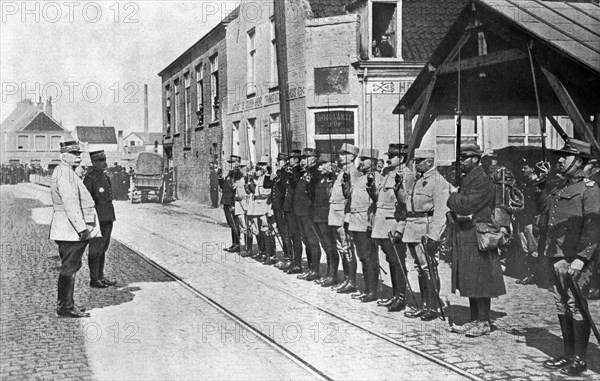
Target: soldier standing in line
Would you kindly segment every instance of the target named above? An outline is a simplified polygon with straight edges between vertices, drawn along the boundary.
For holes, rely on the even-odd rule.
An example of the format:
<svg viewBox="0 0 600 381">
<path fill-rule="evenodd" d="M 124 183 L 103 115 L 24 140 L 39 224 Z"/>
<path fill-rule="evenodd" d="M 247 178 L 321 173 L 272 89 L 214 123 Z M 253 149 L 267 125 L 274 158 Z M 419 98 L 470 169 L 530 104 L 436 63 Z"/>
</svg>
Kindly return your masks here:
<svg viewBox="0 0 600 381">
<path fill-rule="evenodd" d="M 218 170 L 219 180 L 219 185 L 222 190 L 222 195 L 221 202 L 227 223 L 231 231 L 232 245 L 224 250 L 230 252 L 240 252 L 240 229 L 234 213 L 235 197 L 235 189 L 233 185 L 241 176 L 239 169 L 240 157 L 232 154 L 227 162 L 232 166 L 225 178 L 223 178 L 221 169 Z"/>
<path fill-rule="evenodd" d="M 437 269 L 438 262 L 434 255 L 439 247 L 439 242 L 446 223 L 447 203 L 451 186 L 437 170 L 435 166 L 435 150 L 431 148 L 420 148 L 415 150 L 415 180 L 411 188 L 407 190 L 406 207 L 406 221 L 400 224 L 398 230 L 402 235 L 402 241 L 406 243 L 417 269 L 419 285 L 423 303 L 420 309 L 405 312 L 405 316 L 411 318 L 419 317 L 426 322 L 436 318 L 439 305 L 439 296 L 435 290 L 439 290 L 440 284 Z M 425 236 L 426 245 L 422 243 Z"/>
<path fill-rule="evenodd" d="M 78 318 L 91 315 L 74 304 L 74 290 L 76 273 L 81 268 L 82 258 L 90 239 L 100 236 L 100 230 L 97 214 L 94 205 L 94 201 L 80 178 L 75 174 L 74 170 L 81 162 L 81 150 L 78 142 L 74 141 L 60 142 L 61 156 L 61 162 L 53 171 L 51 182 L 51 197 L 53 204 L 53 213 L 50 228 L 49 238 L 57 243 L 61 262 L 61 268 L 58 280 L 58 303 L 57 314 L 61 316 Z"/>
<path fill-rule="evenodd" d="M 370 194 L 370 188 L 377 189 L 382 180 L 380 175 L 376 170 L 376 162 L 378 158 L 378 149 L 367 149 L 363 148 L 359 154 L 360 163 L 358 169 L 361 175 L 351 187 L 350 203 L 349 224 L 348 229 L 353 238 L 356 252 L 362 264 L 362 268 L 365 285 L 365 291 L 358 294 L 353 294 L 352 297 L 366 303 L 374 301 L 378 298 L 377 294 L 379 270 L 378 255 L 378 249 L 376 243 L 371 237 L 371 219 L 374 212 L 375 203 Z"/>
<path fill-rule="evenodd" d="M 320 265 L 321 251 L 319 244 L 319 240 L 314 222 L 314 188 L 319 177 L 317 159 L 319 155 L 317 150 L 313 148 L 307 148 L 303 149 L 302 162 L 304 166 L 304 171 L 297 182 L 294 194 L 294 212 L 299 223 L 301 237 L 305 247 L 308 267 L 306 271 L 297 277 L 308 281 L 313 281 L 320 278 L 319 269 Z"/>
<path fill-rule="evenodd" d="M 252 208 L 249 208 L 248 217 L 252 218 L 258 232 L 258 236 L 257 241 L 259 245 L 259 254 L 255 259 L 266 264 L 275 264 L 275 248 L 274 233 L 270 228 L 267 219 L 267 214 L 269 207 L 267 200 L 271 193 L 272 183 L 270 176 L 267 172 L 267 168 L 269 161 L 269 156 L 261 156 L 260 160 L 257 162 L 256 171 L 257 178 L 253 185 L 252 204 Z"/>
<path fill-rule="evenodd" d="M 339 255 L 336 250 L 335 241 L 335 228 L 329 225 L 330 201 L 331 190 L 337 175 L 332 166 L 331 159 L 331 154 L 321 153 L 319 158 L 318 173 L 318 177 L 314 189 L 314 221 L 318 238 L 326 255 L 327 261 L 327 273 L 325 277 L 315 280 L 323 287 L 330 287 L 337 284 L 337 275 L 339 264 Z"/>
<path fill-rule="evenodd" d="M 253 233 L 251 225 L 248 219 L 247 212 L 249 207 L 250 195 L 247 185 L 250 182 L 251 172 L 248 168 L 249 164 L 247 160 L 242 160 L 240 163 L 240 177 L 234 182 L 233 186 L 235 190 L 235 200 L 234 215 L 240 228 L 240 232 L 244 234 L 245 238 L 245 245 L 244 252 L 240 255 L 243 257 L 251 257 L 253 254 Z"/>
<path fill-rule="evenodd" d="M 590 322 L 581 311 L 588 308 L 587 297 L 594 268 L 596 264 L 594 256 L 599 245 L 600 233 L 600 189 L 594 181 L 586 178 L 583 170 L 590 152 L 590 144 L 576 139 L 569 139 L 564 147 L 555 153 L 561 155 L 558 165 L 564 181 L 546 198 L 548 218 L 544 255 L 548 258 L 554 283 L 553 293 L 555 300 L 564 343 L 564 356 L 544 361 L 544 366 L 551 369 L 562 369 L 561 372 L 569 376 L 578 376 L 587 369 L 586 357 L 590 333 Z"/>
<path fill-rule="evenodd" d="M 295 188 L 302 174 L 302 169 L 300 165 L 301 155 L 301 150 L 291 150 L 289 162 L 289 166 L 285 167 L 285 192 L 283 208 L 285 219 L 287 223 L 288 230 L 290 237 L 290 250 L 292 254 L 292 266 L 286 270 L 286 274 L 298 274 L 302 273 L 302 254 L 303 250 L 300 232 L 300 225 L 298 219 L 294 213 L 294 206 Z"/>
<path fill-rule="evenodd" d="M 381 247 L 386 256 L 389 266 L 393 292 L 393 297 L 384 302 L 378 302 L 379 305 L 388 307 L 388 311 L 393 312 L 400 311 L 405 308 L 406 274 L 404 274 L 406 254 L 406 245 L 399 243 L 392 243 L 388 235 L 395 232 L 401 215 L 406 213 L 406 207 L 404 203 L 404 190 L 402 186 L 402 177 L 400 165 L 406 161 L 407 145 L 395 144 L 390 144 L 388 150 L 388 165 L 382 172 L 383 178 L 378 188 L 371 188 L 372 198 L 376 199 L 376 210 L 373 220 L 373 227 L 371 236 Z"/>
<path fill-rule="evenodd" d="M 279 153 L 277 159 L 277 166 L 275 174 L 273 178 L 273 185 L 270 200 L 273 216 L 282 242 L 284 257 L 282 261 L 275 264 L 275 266 L 282 270 L 286 270 L 290 268 L 292 264 L 291 260 L 292 256 L 290 248 L 290 238 L 287 223 L 284 217 L 283 205 L 285 194 L 285 169 L 288 164 L 287 159 L 287 155 L 283 153 Z"/>
<path fill-rule="evenodd" d="M 600 300 L 600 254 L 597 253 L 600 252 L 600 246 L 596 250 L 595 259 L 596 261 L 595 272 L 592 276 L 590 284 L 590 290 L 588 296 L 589 300 Z M 595 182 L 596 185 L 600 187 L 600 158 L 599 160 L 600 154 L 595 152 L 593 157 L 589 160 L 587 164 L 584 168 L 584 172 L 586 177 Z"/>
<path fill-rule="evenodd" d="M 470 310 L 470 321 L 464 325 L 460 326 L 453 325 L 451 332 L 464 333 L 472 337 L 487 335 L 491 332 L 490 322 L 491 298 L 506 294 L 498 249 L 484 251 L 480 250 L 477 241 L 475 223 L 480 222 L 491 223 L 495 201 L 495 185 L 493 181 L 485 172 L 480 162 L 483 153 L 477 144 L 462 144 L 460 162 L 461 172 L 465 174 L 460 189 L 452 188 L 447 205 L 454 215 L 452 269 L 452 293 L 459 289 L 461 296 L 469 298 Z"/>
<path fill-rule="evenodd" d="M 106 253 L 110 244 L 111 233 L 115 219 L 115 214 L 112 201 L 113 199 L 112 186 L 108 177 L 105 171 L 107 167 L 105 151 L 102 150 L 89 153 L 92 163 L 92 168 L 86 175 L 83 182 L 95 202 L 95 207 L 98 217 L 100 225 L 101 237 L 95 238 L 90 241 L 88 257 L 88 263 L 90 271 L 90 286 L 94 288 L 105 288 L 116 284 L 117 282 L 105 277 L 104 273 L 104 269 Z"/>
<path fill-rule="evenodd" d="M 332 288 L 339 293 L 352 293 L 358 290 L 356 283 L 357 265 L 356 257 L 353 250 L 348 232 L 348 222 L 346 218 L 348 216 L 349 206 L 348 198 L 351 187 L 358 179 L 360 175 L 354 163 L 360 150 L 355 146 L 344 142 L 339 151 L 339 165 L 341 169 L 336 178 L 331 190 L 328 223 L 335 231 L 336 248 L 342 261 L 343 272 L 345 277 L 344 281 L 337 287 Z"/>
</svg>

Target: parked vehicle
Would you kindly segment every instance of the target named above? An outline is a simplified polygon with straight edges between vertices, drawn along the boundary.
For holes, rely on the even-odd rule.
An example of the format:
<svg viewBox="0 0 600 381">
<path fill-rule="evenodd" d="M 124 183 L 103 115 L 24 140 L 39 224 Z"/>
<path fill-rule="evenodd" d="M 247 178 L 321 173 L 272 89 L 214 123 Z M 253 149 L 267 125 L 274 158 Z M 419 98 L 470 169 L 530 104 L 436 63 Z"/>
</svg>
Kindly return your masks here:
<svg viewBox="0 0 600 381">
<path fill-rule="evenodd" d="M 162 156 L 156 153 L 150 152 L 142 152 L 137 155 L 135 169 L 135 171 L 132 176 L 131 181 L 130 199 L 131 203 L 152 201 L 163 202 L 163 178 L 162 174 L 163 162 Z"/>
</svg>

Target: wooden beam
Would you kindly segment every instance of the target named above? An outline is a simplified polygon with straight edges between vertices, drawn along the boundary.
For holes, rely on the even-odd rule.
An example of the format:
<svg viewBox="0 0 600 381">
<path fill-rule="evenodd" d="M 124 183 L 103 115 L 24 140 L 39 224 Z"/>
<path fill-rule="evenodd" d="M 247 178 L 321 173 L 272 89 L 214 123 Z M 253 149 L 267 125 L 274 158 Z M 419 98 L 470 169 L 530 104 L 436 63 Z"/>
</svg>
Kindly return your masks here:
<svg viewBox="0 0 600 381">
<path fill-rule="evenodd" d="M 586 122 L 581 114 L 567 90 L 558 77 L 557 77 L 550 71 L 543 66 L 540 66 L 563 107 L 573 123 L 577 131 L 589 141 L 595 148 L 600 150 L 600 145 L 596 139 L 591 128 Z"/>
<path fill-rule="evenodd" d="M 528 58 L 527 54 L 519 49 L 511 49 L 492 53 L 482 56 L 466 59 L 459 62 L 450 62 L 443 65 L 437 70 L 438 74 L 445 74 L 454 73 L 460 71 L 477 69 L 481 68 L 506 62 L 510 62 Z"/>
<path fill-rule="evenodd" d="M 437 81 L 437 73 L 435 73 L 425 92 L 424 93 L 425 95 L 423 103 L 419 112 L 419 116 L 410 137 L 408 145 L 408 153 L 409 157 L 412 157 L 413 152 L 417 145 L 420 141 L 431 124 L 429 115 L 431 97 Z"/>
<path fill-rule="evenodd" d="M 553 127 L 564 141 L 566 141 L 569 137 L 568 135 L 556 120 L 554 116 L 546 114 L 545 117 L 549 120 Z"/>
</svg>

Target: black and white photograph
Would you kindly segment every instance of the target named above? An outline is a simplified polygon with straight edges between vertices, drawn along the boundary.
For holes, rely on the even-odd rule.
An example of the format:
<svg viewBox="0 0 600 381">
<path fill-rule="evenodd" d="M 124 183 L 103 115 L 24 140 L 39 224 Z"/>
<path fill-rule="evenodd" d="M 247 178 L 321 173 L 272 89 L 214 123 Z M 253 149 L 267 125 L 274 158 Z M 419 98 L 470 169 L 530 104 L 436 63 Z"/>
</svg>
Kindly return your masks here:
<svg viewBox="0 0 600 381">
<path fill-rule="evenodd" d="M 73 0 L 0 0 L 0 380 L 7 380 L 209 380 L 459 380 L 600 381 L 600 4 L 598 0 Z"/>
</svg>

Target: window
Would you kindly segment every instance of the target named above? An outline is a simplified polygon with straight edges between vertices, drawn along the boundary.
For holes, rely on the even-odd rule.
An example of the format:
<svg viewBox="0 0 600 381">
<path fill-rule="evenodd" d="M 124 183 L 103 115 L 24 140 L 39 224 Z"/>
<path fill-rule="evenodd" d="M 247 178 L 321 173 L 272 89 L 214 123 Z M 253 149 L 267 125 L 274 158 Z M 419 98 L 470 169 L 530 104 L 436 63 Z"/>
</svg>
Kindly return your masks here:
<svg viewBox="0 0 600 381">
<path fill-rule="evenodd" d="M 247 138 L 248 152 L 251 163 L 254 164 L 256 163 L 256 139 L 255 135 L 256 119 L 247 119 Z"/>
<path fill-rule="evenodd" d="M 216 55 L 210 59 L 211 79 L 211 99 L 212 105 L 211 118 L 213 121 L 219 119 L 219 111 L 220 107 L 219 94 L 219 87 L 218 64 L 218 56 Z"/>
<path fill-rule="evenodd" d="M 255 34 L 255 29 L 253 29 L 247 33 L 247 48 L 248 52 L 247 61 L 247 86 L 246 93 L 248 97 L 256 95 L 256 75 L 255 77 L 256 69 L 256 63 Z"/>
<path fill-rule="evenodd" d="M 540 126 L 539 121 L 537 116 L 508 116 L 508 141 L 509 145 L 518 146 L 541 146 Z"/>
<path fill-rule="evenodd" d="M 50 149 L 53 150 L 59 150 L 60 148 L 60 143 L 62 139 L 62 137 L 60 136 L 51 136 L 51 140 Z"/>
<path fill-rule="evenodd" d="M 21 150 L 25 150 L 29 149 L 29 136 L 27 135 L 18 135 L 17 140 L 17 149 Z"/>
<path fill-rule="evenodd" d="M 130 146 L 133 147 L 136 145 L 134 140 L 130 141 Z"/>
<path fill-rule="evenodd" d="M 396 51 L 398 43 L 397 22 L 397 8 L 395 3 L 372 2 L 372 27 L 371 36 L 372 40 L 371 57 L 392 58 L 397 56 Z"/>
<path fill-rule="evenodd" d="M 35 137 L 34 144 L 35 150 L 46 150 L 46 136 L 40 135 L 36 135 Z"/>
<path fill-rule="evenodd" d="M 240 127 L 240 123 L 238 120 L 237 122 L 233 122 L 232 137 L 232 155 L 240 156 L 240 133 L 239 129 Z"/>
<path fill-rule="evenodd" d="M 166 115 L 166 133 L 168 136 L 171 132 L 171 89 L 169 85 L 165 85 L 165 91 L 166 111 L 165 109 Z"/>
<path fill-rule="evenodd" d="M 270 69 L 271 76 L 270 80 L 271 82 L 271 87 L 276 87 L 278 84 L 278 74 L 277 61 L 276 40 L 275 25 L 274 18 L 271 18 L 270 22 L 271 40 L 271 71 Z"/>
<path fill-rule="evenodd" d="M 204 94 L 203 87 L 203 66 L 199 64 L 196 68 L 196 98 L 197 102 L 196 106 L 196 113 L 198 121 L 198 125 L 200 126 L 204 124 L 204 109 L 203 98 Z"/>
<path fill-rule="evenodd" d="M 436 135 L 436 162 L 439 163 L 443 162 L 448 163 L 455 160 L 456 136 L 456 116 L 450 115 L 445 115 L 441 116 L 438 116 L 435 121 Z M 479 130 L 476 116 L 462 116 L 461 131 L 461 142 L 466 143 L 478 143 L 479 139 Z"/>
<path fill-rule="evenodd" d="M 191 101 L 190 92 L 191 84 L 189 72 L 184 74 L 184 118 L 185 116 L 184 125 L 184 146 L 191 146 L 191 134 L 192 130 L 191 125 Z"/>
<path fill-rule="evenodd" d="M 174 134 L 176 134 L 180 132 L 179 123 L 179 110 L 180 100 L 179 87 L 180 89 L 179 83 L 179 79 L 174 80 L 174 90 L 175 94 L 173 110 L 173 118 Z"/>
<path fill-rule="evenodd" d="M 347 143 L 354 144 L 355 132 L 355 115 L 354 111 L 350 111 L 341 109 L 343 110 L 332 110 L 319 112 L 315 112 L 314 117 L 314 134 L 315 146 L 320 152 L 329 153 L 334 153 L 338 151 L 343 143 Z"/>
</svg>

